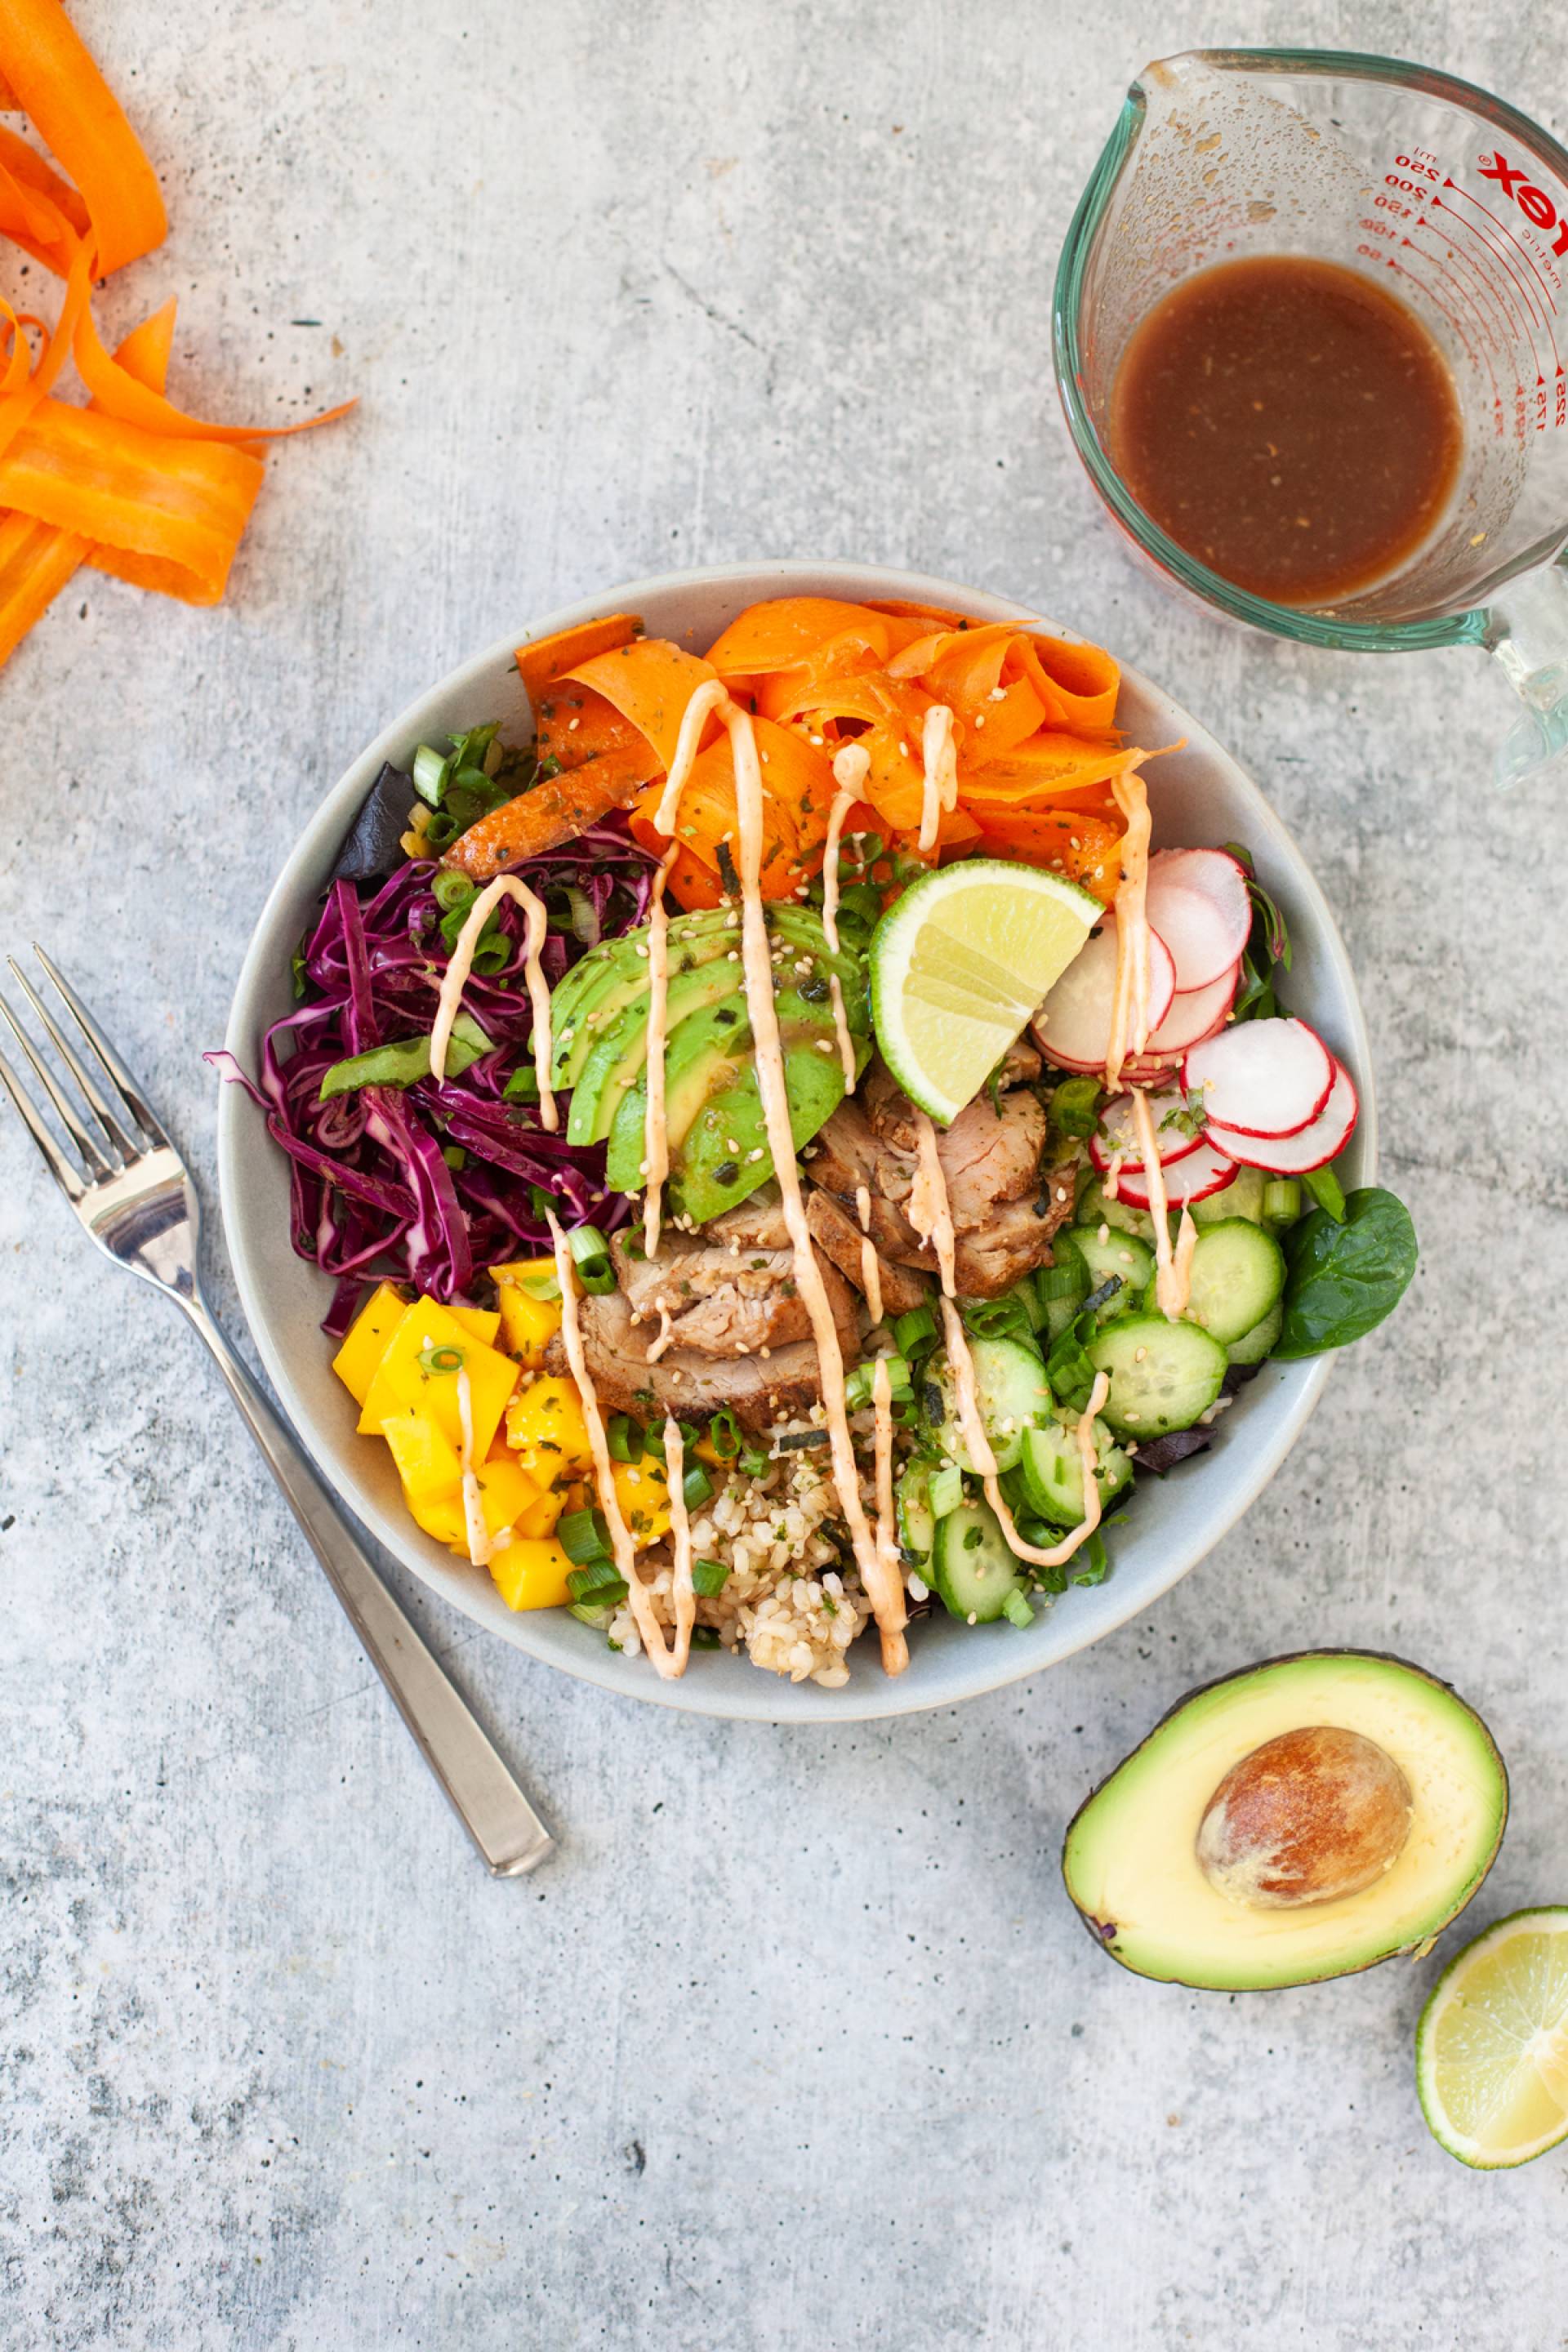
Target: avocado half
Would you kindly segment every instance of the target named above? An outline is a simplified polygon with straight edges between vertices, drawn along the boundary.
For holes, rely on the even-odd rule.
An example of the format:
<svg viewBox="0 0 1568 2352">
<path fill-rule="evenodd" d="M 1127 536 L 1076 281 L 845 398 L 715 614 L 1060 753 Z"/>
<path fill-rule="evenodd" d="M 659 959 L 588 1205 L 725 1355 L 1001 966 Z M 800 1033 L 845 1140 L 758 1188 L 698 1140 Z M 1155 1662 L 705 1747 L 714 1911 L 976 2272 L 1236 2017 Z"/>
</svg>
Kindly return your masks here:
<svg viewBox="0 0 1568 2352">
<path fill-rule="evenodd" d="M 1068 1892 L 1098 1945 L 1131 1970 L 1155 1979 L 1224 1990 L 1272 1990 L 1357 1972 L 1397 1954 L 1422 1952 L 1468 1903 L 1492 1866 L 1507 1822 L 1509 1793 L 1506 1768 L 1484 1722 L 1448 1685 L 1405 1661 L 1373 1652 L 1332 1650 L 1299 1653 L 1254 1664 L 1194 1691 L 1180 1701 L 1081 1806 L 1066 1833 L 1062 1866 Z M 1256 1908 L 1216 1892 L 1199 1865 L 1195 1847 L 1200 1821 L 1223 1776 L 1265 1742 L 1313 1725 L 1355 1731 L 1383 1748 L 1403 1770 L 1413 1798 L 1408 1839 L 1386 1874 L 1363 1892 L 1290 1908 Z"/>
</svg>

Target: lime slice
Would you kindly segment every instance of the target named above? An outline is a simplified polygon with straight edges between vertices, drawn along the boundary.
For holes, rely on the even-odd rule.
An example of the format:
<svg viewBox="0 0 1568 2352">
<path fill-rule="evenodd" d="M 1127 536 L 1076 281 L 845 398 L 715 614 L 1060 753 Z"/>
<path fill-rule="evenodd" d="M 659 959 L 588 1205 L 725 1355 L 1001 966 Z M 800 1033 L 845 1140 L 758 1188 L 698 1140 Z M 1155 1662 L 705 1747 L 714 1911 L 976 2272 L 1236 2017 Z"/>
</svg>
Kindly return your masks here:
<svg viewBox="0 0 1568 2352">
<path fill-rule="evenodd" d="M 1106 913 L 1097 899 L 1060 876 L 1009 861 L 973 857 L 931 873 L 914 883 L 879 923 L 870 949 L 873 1023 L 881 1054 L 897 1080 L 913 1101 L 944 1126 L 978 1093 L 994 1066 Z"/>
<path fill-rule="evenodd" d="M 1568 2137 L 1568 1906 L 1523 1910 L 1503 1919 L 1468 1946 L 1446 1970 L 1426 2003 L 1416 2034 L 1416 2084 L 1427 2123 L 1445 2150 L 1473 2168 L 1518 2167 Z"/>
</svg>

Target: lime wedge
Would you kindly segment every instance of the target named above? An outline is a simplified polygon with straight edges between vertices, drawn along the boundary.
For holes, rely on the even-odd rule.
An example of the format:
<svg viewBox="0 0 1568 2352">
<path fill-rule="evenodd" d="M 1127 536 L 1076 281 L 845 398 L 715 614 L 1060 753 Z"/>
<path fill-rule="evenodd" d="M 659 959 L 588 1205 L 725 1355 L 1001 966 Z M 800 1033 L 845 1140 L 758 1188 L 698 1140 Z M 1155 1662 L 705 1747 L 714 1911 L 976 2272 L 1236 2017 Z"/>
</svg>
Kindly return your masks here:
<svg viewBox="0 0 1568 2352">
<path fill-rule="evenodd" d="M 933 872 L 915 882 L 883 917 L 873 937 L 869 957 L 874 1028 L 883 1058 L 909 1097 L 940 1123 L 949 1124 L 975 1094 L 1106 912 L 1098 900 L 1062 877 L 1010 861 L 973 857 Z"/>
<path fill-rule="evenodd" d="M 1521 2165 L 1568 2137 L 1568 1906 L 1523 1910 L 1503 1919 L 1465 1948 L 1439 1979 L 1424 2010 L 1416 2035 L 1416 2085 L 1427 2123 L 1441 2146 L 1462 2162 L 1476 2168 L 1505 2168 Z"/>
</svg>

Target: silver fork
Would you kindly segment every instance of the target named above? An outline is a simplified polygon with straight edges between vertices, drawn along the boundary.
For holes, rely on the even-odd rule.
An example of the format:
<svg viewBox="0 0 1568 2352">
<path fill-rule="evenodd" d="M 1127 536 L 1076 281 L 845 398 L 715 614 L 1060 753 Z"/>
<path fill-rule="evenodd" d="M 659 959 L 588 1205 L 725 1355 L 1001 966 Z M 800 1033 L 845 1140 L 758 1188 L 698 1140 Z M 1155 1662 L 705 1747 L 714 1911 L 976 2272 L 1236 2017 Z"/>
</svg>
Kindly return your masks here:
<svg viewBox="0 0 1568 2352">
<path fill-rule="evenodd" d="M 40 1087 L 79 1156 L 79 1166 L 59 1147 L 8 1060 L 0 1052 L 0 1079 L 83 1228 L 104 1254 L 177 1301 L 214 1355 L 237 1403 L 368 1655 L 492 1875 L 523 1875 L 550 1855 L 554 1843 L 491 1741 L 384 1582 L 293 1435 L 269 1403 L 209 1310 L 199 1282 L 199 1200 L 183 1160 L 132 1076 L 74 990 L 36 942 L 34 953 L 108 1084 L 101 1085 L 13 956 L 6 960 L 26 1002 L 80 1096 L 74 1102 L 3 995 L 0 1009 Z"/>
</svg>

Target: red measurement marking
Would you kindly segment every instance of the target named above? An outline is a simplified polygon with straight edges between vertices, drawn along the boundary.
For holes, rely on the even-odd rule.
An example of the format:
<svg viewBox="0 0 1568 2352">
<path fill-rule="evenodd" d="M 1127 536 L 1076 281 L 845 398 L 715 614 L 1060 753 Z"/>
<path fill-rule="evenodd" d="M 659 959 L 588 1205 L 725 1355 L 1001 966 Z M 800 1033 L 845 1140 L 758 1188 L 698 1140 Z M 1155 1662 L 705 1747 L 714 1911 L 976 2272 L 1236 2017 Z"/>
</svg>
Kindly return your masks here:
<svg viewBox="0 0 1568 2352">
<path fill-rule="evenodd" d="M 1532 284 L 1521 280 L 1507 261 L 1507 254 L 1510 251 L 1535 269 L 1532 259 L 1510 226 L 1470 194 L 1468 191 L 1448 178 L 1443 184 L 1468 204 L 1485 218 L 1492 223 L 1498 233 L 1497 238 L 1488 240 L 1500 253 L 1521 291 L 1532 299 L 1532 317 L 1537 309 L 1545 310 L 1552 307 L 1548 288 L 1548 301 L 1543 305 Z M 1452 205 L 1444 208 L 1453 211 Z"/>
<path fill-rule="evenodd" d="M 1395 256 L 1375 254 L 1372 257 L 1384 261 L 1387 267 L 1411 278 L 1412 284 L 1419 289 L 1447 320 L 1473 362 L 1479 361 L 1485 368 L 1492 387 L 1494 408 L 1501 413 L 1501 397 L 1498 379 L 1487 344 L 1483 342 L 1479 351 L 1470 339 L 1461 320 L 1426 282 L 1399 262 Z M 1401 245 L 1415 253 L 1420 261 L 1431 259 L 1434 267 L 1440 268 L 1434 257 L 1429 257 L 1408 237 L 1404 237 Z M 1462 288 L 1458 298 L 1464 299 Z"/>
<path fill-rule="evenodd" d="M 1504 222 L 1448 177 L 1444 183 L 1496 225 L 1503 239 L 1531 266 L 1543 290 L 1542 321 L 1551 344 L 1555 374 L 1560 377 L 1563 373 L 1562 355 L 1556 344 L 1553 323 L 1556 316 L 1555 294 L 1535 257 Z M 1556 226 L 1556 212 L 1550 199 L 1531 184 L 1525 182 L 1522 187 L 1510 189 L 1529 217 L 1542 226 Z M 1484 175 L 1501 179 L 1506 173 L 1515 182 L 1521 181 L 1524 175 L 1507 165 L 1500 153 L 1493 157 L 1494 169 L 1489 172 L 1485 163 L 1480 167 Z M 1559 227 L 1559 239 L 1552 250 L 1568 250 L 1568 224 Z M 1444 207 L 1462 219 L 1451 205 Z M 1525 200 L 1534 200 L 1532 209 Z"/>
<path fill-rule="evenodd" d="M 1519 330 L 1510 309 L 1500 294 L 1494 282 L 1472 259 L 1458 249 L 1454 242 L 1445 236 L 1445 250 L 1447 260 L 1466 271 L 1484 295 L 1495 307 L 1503 323 L 1503 341 L 1510 343 Z M 1491 332 L 1489 317 L 1477 303 L 1477 298 L 1468 282 L 1456 280 L 1456 284 L 1467 305 L 1477 307 L 1482 321 Z M 1416 225 L 1433 229 L 1436 235 L 1445 234 L 1428 218 L 1425 217 Z"/>
<path fill-rule="evenodd" d="M 1501 267 L 1507 278 L 1516 289 L 1524 306 L 1525 314 L 1521 331 L 1530 349 L 1531 362 L 1536 371 L 1538 381 L 1542 380 L 1542 357 L 1535 344 L 1536 318 L 1524 287 L 1502 253 L 1498 250 L 1495 241 L 1451 205 L 1443 205 L 1441 197 L 1434 196 L 1434 205 L 1442 208 L 1447 215 L 1470 232 L 1483 250 Z M 1548 327 L 1548 336 L 1552 341 L 1553 360 L 1556 356 L 1554 341 Z"/>
</svg>

